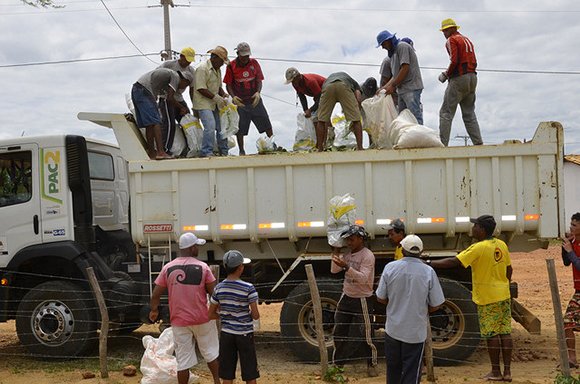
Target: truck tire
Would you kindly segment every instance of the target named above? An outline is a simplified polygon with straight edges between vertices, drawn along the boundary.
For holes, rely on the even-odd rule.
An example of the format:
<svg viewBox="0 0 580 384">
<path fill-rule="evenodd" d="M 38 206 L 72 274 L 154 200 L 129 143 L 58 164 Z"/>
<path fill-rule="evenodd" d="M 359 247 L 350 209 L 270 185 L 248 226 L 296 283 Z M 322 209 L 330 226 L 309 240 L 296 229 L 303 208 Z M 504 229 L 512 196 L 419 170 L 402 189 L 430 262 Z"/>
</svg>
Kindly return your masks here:
<svg viewBox="0 0 580 384">
<path fill-rule="evenodd" d="M 466 287 L 455 281 L 447 279 L 441 278 L 440 281 L 446 300 L 441 309 L 431 314 L 430 318 L 432 334 L 434 363 L 438 365 L 445 366 L 456 365 L 464 362 L 475 350 L 480 342 L 479 326 L 477 312 L 477 308 L 471 299 L 471 293 Z"/>
<path fill-rule="evenodd" d="M 320 354 L 316 335 L 314 314 L 308 282 L 303 282 L 295 287 L 286 298 L 282 307 L 280 318 L 281 333 L 293 352 L 301 361 L 310 362 L 315 362 L 320 361 Z M 333 279 L 319 279 L 317 282 L 321 300 L 323 316 L 323 325 L 325 336 L 326 345 L 329 352 L 333 344 L 332 340 L 332 336 L 334 329 L 334 314 L 339 300 L 342 293 L 342 281 Z"/>
<path fill-rule="evenodd" d="M 30 355 L 45 358 L 70 358 L 84 355 L 96 345 L 98 324 L 96 320 L 95 303 L 90 299 L 91 294 L 76 284 L 63 281 L 52 281 L 43 283 L 33 288 L 24 296 L 19 305 L 16 320 L 16 330 L 21 343 Z"/>
</svg>

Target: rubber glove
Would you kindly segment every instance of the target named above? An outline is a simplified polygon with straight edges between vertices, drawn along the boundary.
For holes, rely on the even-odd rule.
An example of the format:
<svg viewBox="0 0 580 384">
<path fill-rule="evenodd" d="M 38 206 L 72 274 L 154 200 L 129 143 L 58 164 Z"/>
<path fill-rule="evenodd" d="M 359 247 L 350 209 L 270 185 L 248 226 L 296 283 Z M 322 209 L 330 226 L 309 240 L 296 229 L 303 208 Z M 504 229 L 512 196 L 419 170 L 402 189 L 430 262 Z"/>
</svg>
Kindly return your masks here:
<svg viewBox="0 0 580 384">
<path fill-rule="evenodd" d="M 252 106 L 255 107 L 257 106 L 261 98 L 261 96 L 259 92 L 256 92 L 252 97 Z"/>
<path fill-rule="evenodd" d="M 221 96 L 217 94 L 215 94 L 213 98 L 213 99 L 216 103 L 218 107 L 218 109 L 220 109 L 224 108 L 227 104 L 224 98 Z"/>
<path fill-rule="evenodd" d="M 239 107 L 243 107 L 245 106 L 241 98 L 234 96 L 232 101 L 234 102 L 232 103 Z"/>
<path fill-rule="evenodd" d="M 438 79 L 441 83 L 445 83 L 445 82 L 448 78 L 447 74 L 445 73 L 447 72 L 443 72 L 439 75 Z"/>
</svg>

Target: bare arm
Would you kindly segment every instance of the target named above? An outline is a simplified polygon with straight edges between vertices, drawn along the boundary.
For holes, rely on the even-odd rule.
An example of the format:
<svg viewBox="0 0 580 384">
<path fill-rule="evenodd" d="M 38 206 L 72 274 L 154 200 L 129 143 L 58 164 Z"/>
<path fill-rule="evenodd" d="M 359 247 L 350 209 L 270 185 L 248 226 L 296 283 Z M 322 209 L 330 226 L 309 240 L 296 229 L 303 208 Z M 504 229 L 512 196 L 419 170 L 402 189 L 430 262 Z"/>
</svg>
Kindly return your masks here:
<svg viewBox="0 0 580 384">
<path fill-rule="evenodd" d="M 388 299 L 384 298 L 386 299 L 381 298 L 377 296 L 376 299 L 379 303 L 386 305 L 388 304 Z"/>
<path fill-rule="evenodd" d="M 256 301 L 251 303 L 250 304 L 251 316 L 253 320 L 257 320 L 261 317 L 260 316 L 258 308 L 258 302 Z"/>
<path fill-rule="evenodd" d="M 159 305 L 161 295 L 166 291 L 166 288 L 158 285 L 155 285 L 150 301 L 150 308 L 149 319 L 151 322 L 155 322 L 157 320 L 159 313 L 158 307 Z"/>
<path fill-rule="evenodd" d="M 215 304 L 211 303 L 208 309 L 208 318 L 214 320 L 219 318 L 218 309 L 218 304 Z"/>
<path fill-rule="evenodd" d="M 410 70 L 410 65 L 406 63 L 401 65 L 399 72 L 395 78 L 391 78 L 387 84 L 383 87 L 381 87 L 381 89 L 385 89 L 387 94 L 391 94 L 395 92 L 397 87 L 404 81 L 408 74 Z"/>
<path fill-rule="evenodd" d="M 463 266 L 460 260 L 456 257 L 447 257 L 447 258 L 436 260 L 432 260 L 430 261 L 430 265 L 434 268 L 449 269 L 458 267 Z"/>
<path fill-rule="evenodd" d="M 438 309 L 442 306 L 438 306 L 432 307 L 433 306 L 428 306 L 428 312 L 431 313 L 436 312 L 434 311 L 440 310 Z"/>
<path fill-rule="evenodd" d="M 215 287 L 217 283 L 217 282 L 215 279 L 214 281 L 210 283 L 206 283 L 206 292 L 211 296 L 213 293 Z"/>
<path fill-rule="evenodd" d="M 509 282 L 510 281 L 511 281 L 513 270 L 512 266 L 511 265 L 507 266 L 506 275 L 506 276 Z"/>
</svg>

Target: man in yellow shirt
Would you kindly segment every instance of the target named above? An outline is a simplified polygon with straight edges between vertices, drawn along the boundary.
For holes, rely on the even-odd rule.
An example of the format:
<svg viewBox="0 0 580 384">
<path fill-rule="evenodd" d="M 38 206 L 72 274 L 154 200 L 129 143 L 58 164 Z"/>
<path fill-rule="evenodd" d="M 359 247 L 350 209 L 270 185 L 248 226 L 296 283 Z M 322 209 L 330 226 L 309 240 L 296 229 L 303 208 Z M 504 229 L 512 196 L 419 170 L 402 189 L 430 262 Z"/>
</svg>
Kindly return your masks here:
<svg viewBox="0 0 580 384">
<path fill-rule="evenodd" d="M 472 267 L 472 299 L 477 305 L 481 336 L 486 339 L 492 368 L 483 378 L 489 381 L 512 381 L 510 365 L 513 346 L 511 335 L 511 300 L 509 287 L 512 274 L 511 260 L 507 246 L 504 242 L 492 236 L 496 226 L 495 219 L 490 215 L 483 215 L 477 218 L 469 220 L 474 224 L 471 236 L 478 241 L 454 257 L 429 262 L 435 269 L 439 268 Z M 500 351 L 503 358 L 504 370 L 502 375 L 500 367 Z"/>
<path fill-rule="evenodd" d="M 403 258 L 403 254 L 402 249 L 401 242 L 406 236 L 405 224 L 401 219 L 397 218 L 390 223 L 387 227 L 388 232 L 387 233 L 391 245 L 395 247 L 394 260 L 399 260 Z"/>
</svg>

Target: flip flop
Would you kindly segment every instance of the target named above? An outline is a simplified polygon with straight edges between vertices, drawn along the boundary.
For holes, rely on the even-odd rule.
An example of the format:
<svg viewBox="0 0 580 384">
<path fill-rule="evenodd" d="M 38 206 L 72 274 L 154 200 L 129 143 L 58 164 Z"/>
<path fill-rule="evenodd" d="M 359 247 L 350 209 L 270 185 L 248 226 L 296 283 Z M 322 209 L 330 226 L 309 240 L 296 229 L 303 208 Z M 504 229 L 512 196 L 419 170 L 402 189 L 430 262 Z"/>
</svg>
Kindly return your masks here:
<svg viewBox="0 0 580 384">
<path fill-rule="evenodd" d="M 503 381 L 508 382 L 512 382 L 512 378 L 511 375 L 504 375 L 503 377 Z"/>
<path fill-rule="evenodd" d="M 481 378 L 487 381 L 504 381 L 504 377 L 502 376 L 492 376 L 492 374 L 490 373 L 489 373 Z"/>
<path fill-rule="evenodd" d="M 170 155 L 157 155 L 155 158 L 155 160 L 161 160 L 170 159 L 174 159 L 174 157 Z"/>
</svg>

